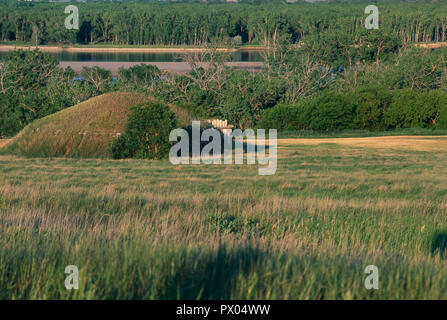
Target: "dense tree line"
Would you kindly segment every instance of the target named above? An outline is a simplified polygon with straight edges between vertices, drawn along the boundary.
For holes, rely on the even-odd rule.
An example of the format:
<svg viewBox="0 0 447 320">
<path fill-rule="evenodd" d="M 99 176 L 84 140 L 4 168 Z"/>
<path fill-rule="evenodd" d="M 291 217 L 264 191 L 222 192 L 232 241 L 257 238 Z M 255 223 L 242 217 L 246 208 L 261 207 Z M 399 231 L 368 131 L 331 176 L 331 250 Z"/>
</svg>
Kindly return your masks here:
<svg viewBox="0 0 447 320">
<path fill-rule="evenodd" d="M 131 8 L 135 14 L 153 14 L 159 28 L 148 29 L 152 34 L 151 43 L 190 43 L 183 36 L 191 37 L 191 30 L 170 33 L 165 30 L 183 25 L 164 22 L 181 17 L 198 19 L 197 28 L 207 33 L 208 38 L 199 40 L 217 42 L 228 37 L 240 35 L 244 42 L 264 44 L 264 71 L 255 73 L 226 67 L 227 56 L 211 45 L 205 52 L 183 57 L 193 68 L 188 74 L 173 74 L 162 72 L 155 67 L 144 65 L 120 70 L 118 79 L 114 79 L 109 71 L 97 67 L 85 68 L 79 76 L 72 69 L 61 70 L 53 56 L 36 51 L 17 51 L 9 53 L 0 64 L 0 136 L 13 136 L 29 122 L 55 112 L 102 93 L 117 90 L 143 92 L 165 103 L 172 103 L 202 118 L 216 117 L 226 119 L 237 127 L 274 126 L 279 130 L 296 129 L 330 130 L 348 127 L 375 130 L 384 130 L 408 126 L 447 127 L 447 111 L 445 107 L 447 87 L 447 50 L 443 48 L 432 50 L 405 45 L 407 41 L 424 40 L 419 35 L 427 33 L 418 27 L 422 14 L 402 32 L 398 27 L 373 30 L 357 27 L 363 25 L 361 19 L 352 24 L 354 8 L 362 9 L 363 5 L 333 6 L 328 15 L 317 14 L 316 8 L 321 11 L 328 7 L 324 5 L 268 6 L 240 5 L 237 10 L 230 10 L 233 5 L 118 3 L 106 6 L 101 3 L 87 3 L 88 15 L 97 15 L 97 22 L 109 15 L 110 19 L 107 29 L 104 24 L 93 38 L 99 41 L 135 41 L 135 31 L 142 30 L 142 39 L 147 39 L 146 24 L 140 29 L 122 33 L 116 32 L 116 21 L 123 22 L 125 17 L 118 18 L 114 15 L 124 14 Z M 42 27 L 25 32 L 28 28 L 15 23 L 7 34 L 10 39 L 18 33 L 28 40 L 35 36 L 39 42 L 53 34 Z M 46 21 L 45 16 L 55 17 L 58 4 L 40 4 L 34 21 Z M 395 21 L 409 19 L 412 13 L 398 4 L 392 4 L 384 11 L 395 14 Z M 439 4 L 405 4 L 411 8 L 438 8 L 431 20 L 436 21 L 445 7 Z M 32 8 L 26 6 L 21 21 L 27 21 Z M 390 25 L 390 15 L 382 13 L 383 25 Z M 13 3 L 5 16 L 14 15 L 17 3 Z M 61 34 L 62 42 L 66 35 L 78 36 L 63 28 L 58 28 L 67 34 Z M 192 28 L 196 25 L 186 19 L 185 26 Z M 208 62 L 209 68 L 200 68 L 203 61 Z M 299 27 L 291 28 L 291 21 L 298 22 Z M 349 32 L 340 32 L 337 25 L 345 30 L 351 28 Z M 108 11 L 112 7 L 120 10 Z M 49 11 L 38 11 L 47 7 Z"/>
<path fill-rule="evenodd" d="M 112 91 L 138 91 L 153 97 L 166 104 L 173 104 L 200 118 L 223 118 L 240 128 L 256 127 L 273 128 L 280 130 L 338 130 L 348 128 L 375 130 L 387 130 L 396 128 L 419 127 L 447 128 L 447 48 L 435 49 L 409 48 L 396 46 L 393 36 L 384 42 L 382 37 L 366 34 L 362 45 L 356 45 L 353 52 L 338 44 L 337 39 L 324 43 L 317 40 L 308 44 L 315 52 L 304 46 L 298 48 L 286 40 L 274 42 L 265 54 L 265 69 L 261 72 L 251 72 L 225 67 L 226 55 L 210 48 L 205 54 L 191 58 L 192 71 L 186 74 L 174 74 L 160 71 L 154 66 L 142 65 L 120 70 L 118 78 L 113 78 L 110 72 L 98 67 L 84 68 L 79 76 L 70 69 L 61 70 L 51 55 L 35 51 L 12 51 L 0 64 L 0 136 L 12 136 L 30 122 L 100 94 Z M 388 55 L 374 55 L 378 48 L 387 47 Z M 352 61 L 350 66 L 338 67 L 340 62 Z M 199 67 L 204 60 L 209 62 L 208 68 Z M 315 51 L 330 53 L 316 55 Z"/>
<path fill-rule="evenodd" d="M 67 30 L 64 26 L 65 19 L 68 15 L 63 12 L 68 3 L 33 3 L 12 1 L 0 4 L 0 41 L 30 42 L 34 44 L 92 44 L 101 43 L 121 45 L 196 45 L 211 42 L 217 42 L 224 45 L 232 44 L 232 39 L 241 39 L 243 44 L 263 44 L 271 38 L 288 37 L 295 43 L 307 36 L 316 36 L 330 31 L 354 36 L 364 31 L 365 7 L 370 2 L 340 3 L 295 3 L 234 4 L 166 3 L 114 2 L 110 3 L 94 2 L 83 3 L 73 2 L 79 8 L 80 22 L 80 30 Z M 416 42 L 447 41 L 447 4 L 442 2 L 432 3 L 402 3 L 391 1 L 377 3 L 380 11 L 380 27 L 383 32 L 397 35 L 403 43 Z"/>
</svg>

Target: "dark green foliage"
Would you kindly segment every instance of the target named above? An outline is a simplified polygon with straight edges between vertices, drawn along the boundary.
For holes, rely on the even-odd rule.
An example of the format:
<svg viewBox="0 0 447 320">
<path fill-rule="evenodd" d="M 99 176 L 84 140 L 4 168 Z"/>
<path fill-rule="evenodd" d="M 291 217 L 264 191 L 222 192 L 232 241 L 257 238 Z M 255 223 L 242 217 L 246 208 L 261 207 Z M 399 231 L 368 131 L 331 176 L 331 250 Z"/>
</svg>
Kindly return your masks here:
<svg viewBox="0 0 447 320">
<path fill-rule="evenodd" d="M 383 118 L 384 111 L 388 108 L 391 103 L 392 95 L 389 89 L 381 87 L 362 87 L 357 89 L 352 93 L 350 94 L 350 98 L 356 107 L 355 110 L 355 114 L 353 123 L 353 127 L 357 129 L 384 130 L 385 128 L 385 124 Z"/>
<path fill-rule="evenodd" d="M 312 51 L 315 54 L 324 62 L 336 68 L 341 67 L 345 68 L 353 66 L 360 62 L 372 62 L 385 61 L 389 59 L 398 51 L 401 46 L 401 42 L 399 38 L 393 34 L 384 32 L 380 30 L 363 30 L 353 35 L 339 30 L 331 30 L 308 38 L 304 42 L 304 50 Z"/>
<path fill-rule="evenodd" d="M 19 50 L 10 52 L 5 56 L 0 65 L 0 76 L 1 80 L 0 97 L 0 136 L 12 136 L 30 122 L 56 112 L 80 102 L 89 98 L 96 93 L 85 82 L 74 83 L 73 78 L 76 74 L 70 69 L 63 70 L 57 67 L 57 62 L 54 56 L 36 51 L 27 51 Z"/>
<path fill-rule="evenodd" d="M 265 110 L 262 113 L 261 119 L 258 123 L 258 128 L 269 129 L 276 129 L 281 131 L 292 130 L 298 130 L 304 128 L 306 124 L 305 114 L 303 108 L 299 105 L 288 105 L 280 104 Z"/>
<path fill-rule="evenodd" d="M 340 130 L 353 128 L 353 119 L 357 116 L 355 115 L 356 107 L 350 98 L 344 95 L 332 91 L 326 90 L 319 95 L 309 100 L 302 100 L 299 104 L 291 105 L 285 105 L 281 104 L 266 110 L 262 113 L 262 117 L 258 124 L 258 127 L 267 129 L 272 128 L 282 131 L 291 130 L 304 130 L 327 131 Z"/>
<path fill-rule="evenodd" d="M 365 30 L 358 35 L 357 41 L 353 44 L 356 48 L 358 53 L 358 57 L 359 61 L 366 62 L 373 62 L 386 61 L 392 59 L 394 54 L 397 53 L 402 46 L 402 41 L 397 35 L 392 32 L 388 32 L 381 30 Z"/>
<path fill-rule="evenodd" d="M 437 127 L 443 129 L 447 129 L 447 103 L 443 102 L 439 107 L 439 116 L 435 124 L 436 126 Z"/>
<path fill-rule="evenodd" d="M 53 112 L 58 111 L 58 106 L 52 105 L 48 105 L 46 100 L 45 91 L 50 76 L 56 68 L 57 62 L 53 57 L 39 53 L 38 51 L 17 51 L 9 53 L 4 58 L 0 67 L 1 84 L 0 99 L 2 103 L 0 106 L 0 136 L 4 136 L 13 135 L 29 122 Z"/>
<path fill-rule="evenodd" d="M 72 43 L 87 44 L 101 43 L 127 45 L 198 45 L 212 41 L 237 46 L 241 44 L 261 44 L 266 38 L 274 36 L 288 37 L 295 43 L 309 36 L 317 36 L 322 33 L 332 32 L 353 37 L 365 32 L 364 21 L 367 15 L 363 12 L 368 1 L 342 1 L 308 4 L 303 1 L 293 4 L 276 1 L 255 1 L 253 5 L 245 3 L 230 4 L 202 3 L 159 3 L 152 1 L 145 3 L 125 2 L 118 1 L 103 3 L 99 1 L 84 3 L 77 3 L 81 17 L 79 30 L 68 30 L 63 27 L 65 3 L 31 3 L 16 2 L 7 7 L 3 0 L 0 6 L 0 41 L 11 40 L 36 44 L 68 44 Z M 381 15 L 380 30 L 371 30 L 370 34 L 376 34 L 382 39 L 394 33 L 404 42 L 446 41 L 445 27 L 447 16 L 447 6 L 441 1 L 430 3 L 413 3 L 394 1 L 380 1 L 378 5 Z M 375 50 L 372 48 L 362 53 L 374 60 Z M 348 43 L 341 41 L 338 47 L 345 50 Z"/>
<path fill-rule="evenodd" d="M 13 134 L 19 131 L 23 126 L 24 119 L 24 115 L 22 110 L 18 108 L 13 108 L 10 99 L 5 95 L 0 95 L 0 138 L 4 136 L 8 136 Z"/>
<path fill-rule="evenodd" d="M 131 156 L 128 146 L 128 136 L 126 135 L 121 135 L 113 140 L 110 149 L 111 156 L 115 159 L 121 159 L 130 158 Z"/>
<path fill-rule="evenodd" d="M 441 90 L 437 90 L 425 92 L 418 90 L 403 89 L 394 92 L 392 102 L 389 108 L 385 111 L 384 116 L 385 123 L 389 129 L 390 128 L 429 127 L 435 125 L 441 109 L 447 104 L 447 93 Z"/>
<path fill-rule="evenodd" d="M 447 7 L 443 5 L 417 4 L 407 6 L 427 9 L 427 16 L 410 14 L 402 5 L 393 2 L 381 16 L 380 30 L 365 30 L 362 17 L 364 6 L 359 2 L 347 6 L 338 4 L 251 5 L 239 4 L 237 11 L 232 4 L 145 4 L 133 3 L 104 5 L 100 3 L 78 4 L 89 13 L 83 16 L 80 30 L 58 33 L 48 24 L 39 23 L 40 19 L 58 18 L 59 3 L 51 7 L 40 3 L 34 5 L 33 10 L 42 11 L 42 18 L 23 8 L 23 17 L 0 14 L 0 35 L 2 40 L 31 41 L 38 43 L 67 43 L 74 40 L 81 43 L 176 45 L 191 44 L 197 46 L 210 42 L 217 45 L 259 44 L 269 48 L 265 52 L 265 70 L 257 73 L 232 69 L 223 65 L 224 55 L 209 49 L 201 59 L 210 63 L 210 67 L 202 68 L 198 62 L 190 73 L 179 75 L 161 73 L 156 67 L 143 64 L 119 71 L 118 79 L 114 82 L 109 71 L 96 67 L 82 70 L 83 81 L 73 81 L 74 71 L 58 69 L 55 61 L 40 53 L 12 53 L 2 71 L 5 87 L 0 94 L 0 136 L 13 135 L 31 121 L 75 104 L 95 95 L 115 90 L 143 91 L 165 103 L 174 104 L 187 111 L 182 126 L 190 122 L 191 113 L 195 118 L 221 118 L 242 129 L 255 126 L 283 130 L 332 130 L 355 129 L 378 130 L 414 127 L 447 127 L 447 108 L 441 91 L 426 95 L 420 89 L 447 89 L 445 66 L 447 50 L 441 49 L 400 48 L 410 42 L 447 40 L 447 35 L 442 28 Z M 117 151 L 123 145 L 124 137 L 116 142 Z M 33 23 L 17 24 L 32 18 Z M 405 93 L 396 89 L 412 89 Z"/>
<path fill-rule="evenodd" d="M 91 89 L 97 95 L 111 91 L 113 86 L 112 81 L 112 76 L 110 71 L 96 66 L 93 67 L 83 67 L 81 74 L 85 82 Z"/>
<path fill-rule="evenodd" d="M 361 87 L 346 95 L 327 90 L 314 98 L 295 105 L 278 105 L 263 112 L 257 127 L 264 128 L 274 128 L 281 131 L 296 130 L 335 131 L 347 129 L 364 129 L 373 131 L 404 128 L 436 128 L 443 129 L 447 128 L 447 93 L 441 89 L 428 91 L 404 89 L 392 91 L 383 87 Z"/>
<path fill-rule="evenodd" d="M 215 233 L 223 234 L 238 233 L 242 232 L 249 235 L 263 232 L 261 224 L 257 218 L 251 217 L 244 218 L 244 217 L 229 214 L 215 213 L 207 215 L 207 224 L 209 228 L 210 232 Z"/>
<path fill-rule="evenodd" d="M 151 88 L 154 82 L 160 81 L 161 72 L 156 66 L 144 64 L 139 65 L 130 67 L 129 69 L 120 68 L 119 73 L 119 77 L 120 85 L 125 86 L 131 89 L 144 89 Z"/>
<path fill-rule="evenodd" d="M 210 117 L 209 111 L 202 105 L 199 105 L 191 103 L 179 102 L 176 106 L 181 109 L 185 110 L 188 114 L 196 118 L 197 119 L 205 119 Z"/>
<path fill-rule="evenodd" d="M 58 111 L 57 106 L 52 106 L 46 105 L 45 89 L 47 85 L 49 77 L 55 69 L 57 64 L 57 60 L 49 55 L 42 54 L 36 50 L 34 51 L 23 51 L 21 50 L 8 53 L 0 66 L 1 88 L 0 94 L 2 103 L 0 106 L 0 136 L 6 136 L 13 135 L 31 121 L 52 112 Z"/>
<path fill-rule="evenodd" d="M 344 95 L 328 90 L 310 101 L 307 108 L 304 112 L 309 115 L 309 129 L 319 131 L 343 130 L 344 129 L 352 128 L 355 108 L 354 104 Z"/>
<path fill-rule="evenodd" d="M 431 240 L 431 253 L 437 255 L 435 254 L 439 254 L 441 258 L 445 259 L 446 258 L 447 248 L 447 232 L 443 231 L 443 232 L 439 231 L 435 232 Z"/>
<path fill-rule="evenodd" d="M 277 80 L 270 80 L 266 79 L 264 74 L 256 74 L 245 71 L 237 71 L 232 74 L 222 93 L 222 97 L 219 102 L 219 111 L 220 115 L 231 123 L 242 129 L 254 126 L 261 116 L 262 110 L 272 107 L 278 103 L 281 97 L 282 93 Z"/>
<path fill-rule="evenodd" d="M 148 103 L 132 107 L 128 120 L 126 131 L 112 142 L 111 149 L 112 157 L 116 159 L 133 157 L 131 158 L 159 159 L 165 157 L 169 152 L 171 144 L 169 141 L 169 134 L 176 126 L 175 114 L 166 105 L 155 102 L 148 102 Z"/>
</svg>

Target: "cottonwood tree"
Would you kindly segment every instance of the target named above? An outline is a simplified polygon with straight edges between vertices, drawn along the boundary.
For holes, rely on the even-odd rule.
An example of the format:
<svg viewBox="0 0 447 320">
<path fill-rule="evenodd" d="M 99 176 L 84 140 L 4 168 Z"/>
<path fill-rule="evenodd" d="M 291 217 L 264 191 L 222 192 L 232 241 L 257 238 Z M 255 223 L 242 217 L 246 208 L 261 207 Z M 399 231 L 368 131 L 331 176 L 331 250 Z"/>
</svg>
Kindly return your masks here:
<svg viewBox="0 0 447 320">
<path fill-rule="evenodd" d="M 202 90 L 212 91 L 217 94 L 220 94 L 226 83 L 229 77 L 229 68 L 225 64 L 229 57 L 229 53 L 224 51 L 219 51 L 216 42 L 215 44 L 203 46 L 203 50 L 192 53 L 186 53 L 181 56 L 183 61 L 186 61 L 192 69 L 188 76 L 193 82 L 196 85 Z"/>
<path fill-rule="evenodd" d="M 81 74 L 84 79 L 88 83 L 92 85 L 96 93 L 97 94 L 105 92 L 112 79 L 111 72 L 108 70 L 96 66 L 92 67 L 83 67 Z"/>
<path fill-rule="evenodd" d="M 304 97 L 311 96 L 318 90 L 325 88 L 329 84 L 331 73 L 331 68 L 326 64 L 322 63 L 314 53 L 300 48 L 294 44 L 287 38 L 268 39 L 267 49 L 263 54 L 264 63 L 268 82 L 280 79 L 283 83 L 283 87 L 286 88 L 284 102 L 293 103 Z"/>
<path fill-rule="evenodd" d="M 403 50 L 399 55 L 396 62 L 394 72 L 388 76 L 395 81 L 399 88 L 404 88 L 417 89 L 421 88 L 432 89 L 439 87 L 442 74 L 442 62 L 443 58 L 436 53 L 428 49 L 413 48 L 413 49 Z"/>
</svg>

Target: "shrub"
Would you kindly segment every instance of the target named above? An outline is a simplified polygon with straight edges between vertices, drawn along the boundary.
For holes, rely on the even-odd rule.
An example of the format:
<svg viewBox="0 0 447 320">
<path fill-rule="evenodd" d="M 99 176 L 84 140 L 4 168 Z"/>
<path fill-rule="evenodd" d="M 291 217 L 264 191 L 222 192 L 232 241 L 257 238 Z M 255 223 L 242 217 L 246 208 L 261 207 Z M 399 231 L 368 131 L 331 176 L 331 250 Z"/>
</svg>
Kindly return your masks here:
<svg viewBox="0 0 447 320">
<path fill-rule="evenodd" d="M 354 128 L 359 129 L 381 130 L 385 129 L 386 126 L 384 122 L 383 115 L 384 111 L 390 106 L 392 99 L 392 95 L 389 89 L 382 87 L 363 87 L 355 90 L 349 97 L 355 106 L 355 114 L 353 124 Z"/>
<path fill-rule="evenodd" d="M 431 121 L 431 124 L 436 127 L 444 129 L 447 129 L 447 93 L 442 90 L 434 90 L 427 93 L 427 103 L 435 108 L 435 114 Z"/>
<path fill-rule="evenodd" d="M 258 128 L 271 129 L 276 129 L 280 131 L 291 130 L 296 130 L 303 129 L 306 125 L 305 120 L 305 116 L 303 108 L 299 105 L 289 105 L 279 104 L 274 107 L 267 109 L 262 112 L 260 120 L 258 123 Z"/>
<path fill-rule="evenodd" d="M 49 54 L 43 54 L 36 50 L 32 51 L 28 51 L 19 50 L 7 53 L 0 63 L 1 86 L 0 97 L 0 136 L 11 136 L 15 134 L 27 124 L 33 120 L 47 115 L 47 109 L 57 108 L 49 103 L 48 96 L 45 96 L 45 90 L 50 77 L 57 68 L 57 60 Z"/>
<path fill-rule="evenodd" d="M 259 121 L 263 110 L 275 106 L 278 102 L 283 92 L 278 81 L 269 81 L 263 74 L 251 73 L 245 70 L 238 70 L 233 72 L 231 78 L 226 82 L 226 86 L 222 92 L 222 97 L 219 102 L 218 115 L 226 119 L 232 124 L 240 128 L 245 129 L 254 126 Z"/>
<path fill-rule="evenodd" d="M 111 144 L 110 149 L 111 156 L 115 159 L 120 159 L 127 158 L 131 157 L 129 150 L 127 146 L 127 136 L 125 135 L 121 135 L 113 140 Z"/>
<path fill-rule="evenodd" d="M 418 90 L 403 89 L 395 91 L 393 97 L 391 105 L 384 113 L 385 124 L 390 128 L 428 127 L 429 127 L 435 124 L 440 114 L 440 109 L 447 104 L 447 94 L 441 90 L 434 90 L 426 92 Z M 444 121 L 442 116 L 440 123 Z"/>
<path fill-rule="evenodd" d="M 439 106 L 439 116 L 435 124 L 436 126 L 437 127 L 443 129 L 447 129 L 447 103 L 444 103 Z"/>
<path fill-rule="evenodd" d="M 425 103 L 424 114 L 421 115 L 428 121 L 428 125 L 433 126 L 438 126 L 438 122 L 445 127 L 447 113 L 446 115 L 447 101 L 447 93 L 440 89 L 435 90 L 431 90 L 422 95 L 421 99 L 421 103 Z"/>
<path fill-rule="evenodd" d="M 298 104 L 294 105 L 278 105 L 272 108 L 267 109 L 263 111 L 261 119 L 258 124 L 258 127 L 267 128 L 274 128 L 280 130 L 305 130 L 328 131 L 348 129 L 353 127 L 353 122 L 355 107 L 351 100 L 346 96 L 328 90 L 323 92 L 318 96 L 309 100 L 305 100 Z"/>
<path fill-rule="evenodd" d="M 81 74 L 85 81 L 92 89 L 96 94 L 104 93 L 110 91 L 113 85 L 112 76 L 110 71 L 96 66 L 93 67 L 83 67 Z"/>
<path fill-rule="evenodd" d="M 115 139 L 112 143 L 110 150 L 113 158 L 117 159 L 133 157 L 137 158 L 158 159 L 165 157 L 169 152 L 170 148 L 169 135 L 172 129 L 176 128 L 175 114 L 166 105 L 155 102 L 149 102 L 145 104 L 132 107 L 131 112 L 129 115 L 126 130 L 123 135 Z"/>
<path fill-rule="evenodd" d="M 161 71 L 157 67 L 152 65 L 140 64 L 141 65 L 136 65 L 129 68 L 128 69 L 122 68 L 119 69 L 119 79 L 120 85 L 129 87 L 134 89 L 145 88 L 149 88 L 154 82 L 159 81 L 161 75 Z"/>
<path fill-rule="evenodd" d="M 199 105 L 191 103 L 180 102 L 175 104 L 177 105 L 178 109 L 181 109 L 189 115 L 187 120 L 188 124 L 191 124 L 191 119 L 189 118 L 193 117 L 196 119 L 205 118 L 209 118 L 210 116 L 209 112 L 208 111 L 203 105 Z"/>
<path fill-rule="evenodd" d="M 355 107 L 349 98 L 341 94 L 328 90 L 313 99 L 307 104 L 303 105 L 304 113 L 309 116 L 309 129 L 319 131 L 327 131 L 348 129 L 353 127 L 352 122 L 353 122 Z"/>
</svg>

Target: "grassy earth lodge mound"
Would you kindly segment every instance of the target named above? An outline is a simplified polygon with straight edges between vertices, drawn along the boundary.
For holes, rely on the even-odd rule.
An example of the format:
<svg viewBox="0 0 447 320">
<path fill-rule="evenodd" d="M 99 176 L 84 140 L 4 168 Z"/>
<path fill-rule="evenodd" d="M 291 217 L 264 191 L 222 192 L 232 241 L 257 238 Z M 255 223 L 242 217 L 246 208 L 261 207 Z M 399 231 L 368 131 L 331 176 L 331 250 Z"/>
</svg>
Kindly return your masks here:
<svg viewBox="0 0 447 320">
<path fill-rule="evenodd" d="M 98 157 L 103 158 L 109 155 L 108 149 L 111 141 L 122 133 L 126 127 L 130 106 L 152 100 L 144 94 L 119 92 L 115 92 L 102 95 L 88 100 L 41 119 L 35 121 L 23 129 L 6 147 L 4 152 L 29 157 L 78 157 L 85 158 Z"/>
</svg>

